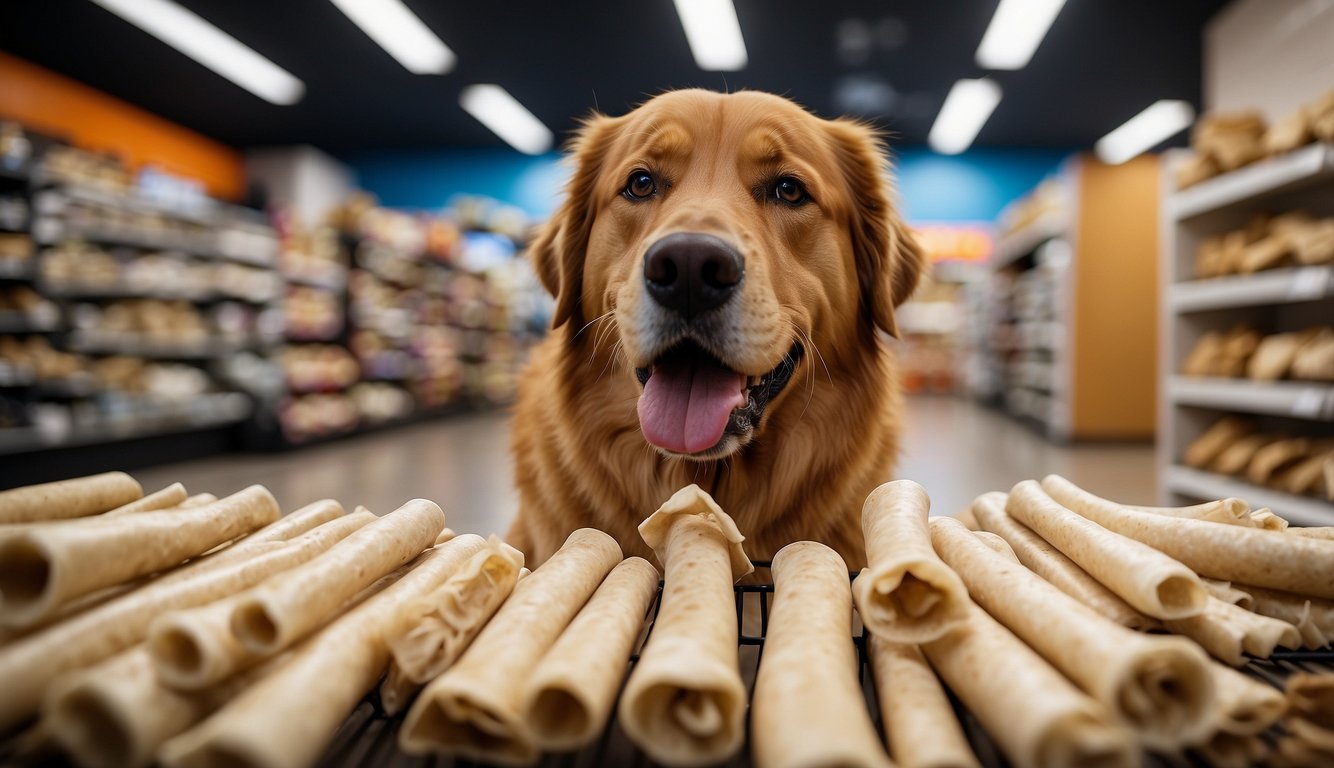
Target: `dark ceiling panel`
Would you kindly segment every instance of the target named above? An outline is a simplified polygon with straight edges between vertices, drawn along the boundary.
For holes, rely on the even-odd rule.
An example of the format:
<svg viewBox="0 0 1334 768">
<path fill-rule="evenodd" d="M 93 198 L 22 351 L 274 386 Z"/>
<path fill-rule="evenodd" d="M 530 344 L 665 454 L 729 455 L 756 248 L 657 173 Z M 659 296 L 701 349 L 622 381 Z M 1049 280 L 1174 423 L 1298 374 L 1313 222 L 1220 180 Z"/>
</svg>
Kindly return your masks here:
<svg viewBox="0 0 1334 768">
<path fill-rule="evenodd" d="M 308 143 L 335 153 L 387 148 L 497 145 L 499 141 L 457 106 L 460 88 L 478 82 L 500 83 L 554 130 L 565 135 L 592 108 L 615 114 L 667 88 L 760 89 L 786 94 L 821 114 L 860 113 L 895 133 L 897 143 L 922 143 L 949 87 L 957 78 L 984 75 L 972 57 L 997 0 L 868 1 L 850 0 L 736 0 L 751 65 L 740 73 L 702 72 L 695 66 L 670 0 L 436 2 L 407 0 L 407 4 L 460 56 L 456 70 L 445 76 L 413 76 L 371 41 L 327 0 L 180 0 L 188 7 L 305 81 L 308 92 L 299 104 L 283 107 L 266 103 L 86 0 L 44 0 L 10 4 L 0 30 L 0 47 L 237 147 Z M 978 145 L 1084 147 L 1158 98 L 1183 98 L 1199 104 L 1202 28 L 1225 0 L 1070 0 L 1027 69 L 991 74 L 1003 86 L 1004 99 L 978 138 Z"/>
</svg>

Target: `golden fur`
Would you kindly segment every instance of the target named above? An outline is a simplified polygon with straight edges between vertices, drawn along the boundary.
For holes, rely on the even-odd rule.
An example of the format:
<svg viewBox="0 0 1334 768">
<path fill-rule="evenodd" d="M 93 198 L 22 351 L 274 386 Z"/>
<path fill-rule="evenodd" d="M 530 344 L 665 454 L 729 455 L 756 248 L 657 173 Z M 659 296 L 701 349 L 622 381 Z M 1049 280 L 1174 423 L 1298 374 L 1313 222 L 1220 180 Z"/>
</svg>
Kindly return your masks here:
<svg viewBox="0 0 1334 768">
<path fill-rule="evenodd" d="M 914 291 L 921 268 L 921 254 L 892 206 L 884 148 L 872 130 L 854 121 L 818 119 L 784 98 L 757 92 L 723 94 L 689 89 L 661 95 L 622 117 L 589 118 L 571 146 L 575 169 L 562 206 L 540 232 L 529 251 L 539 277 L 557 299 L 552 333 L 535 350 L 520 386 L 512 436 L 521 509 L 507 538 L 536 564 L 545 560 L 576 527 L 591 526 L 607 531 L 631 554 L 648 554 L 635 527 L 680 487 L 697 482 L 737 521 L 753 558 L 768 558 L 788 542 L 810 539 L 827 543 L 857 569 L 865 561 L 859 520 L 863 500 L 874 487 L 889 479 L 898 448 L 901 399 L 891 356 L 879 332 L 895 333 L 893 309 Z M 646 443 L 635 411 L 642 388 L 633 371 L 653 354 L 639 320 L 647 303 L 642 276 L 645 248 L 667 233 L 713 233 L 735 244 L 744 257 L 745 278 L 735 304 L 735 334 L 724 359 L 736 372 L 755 377 L 775 367 L 796 341 L 806 348 L 787 387 L 770 403 L 756 431 L 723 458 L 707 460 L 669 455 Z M 779 173 L 802 180 L 814 203 L 795 208 L 767 201 L 763 185 Z M 629 201 L 622 193 L 628 175 L 645 168 L 664 180 L 662 194 L 647 202 Z"/>
</svg>

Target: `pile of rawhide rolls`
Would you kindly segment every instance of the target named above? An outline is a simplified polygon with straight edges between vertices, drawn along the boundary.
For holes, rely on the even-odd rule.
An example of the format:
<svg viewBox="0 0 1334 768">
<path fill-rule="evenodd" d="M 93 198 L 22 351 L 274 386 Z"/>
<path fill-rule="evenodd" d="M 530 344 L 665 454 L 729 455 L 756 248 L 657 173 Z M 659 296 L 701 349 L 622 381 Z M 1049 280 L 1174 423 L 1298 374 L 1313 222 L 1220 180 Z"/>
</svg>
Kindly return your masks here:
<svg viewBox="0 0 1334 768">
<path fill-rule="evenodd" d="M 127 474 L 112 473 L 0 492 L 0 731 L 10 758 L 39 762 L 57 750 L 83 766 L 312 766 L 358 703 L 377 686 L 384 708 L 405 714 L 397 735 L 402 751 L 505 765 L 530 765 L 544 753 L 577 750 L 598 740 L 613 713 L 626 736 L 658 764 L 707 766 L 735 758 L 746 746 L 758 766 L 978 766 L 946 694 L 952 691 L 1015 766 L 1133 766 L 1149 751 L 1225 765 L 1334 765 L 1334 673 L 1291 674 L 1283 691 L 1233 668 L 1282 647 L 1324 647 L 1334 633 L 1334 531 L 1297 528 L 1234 498 L 1182 509 L 1127 507 L 1093 496 L 1056 475 L 978 498 L 963 518 L 929 518 L 927 493 L 911 480 L 887 483 L 869 496 L 861 513 L 869 567 L 850 582 L 844 561 L 824 544 L 797 541 L 772 559 L 774 599 L 752 692 L 740 669 L 734 583 L 753 570 L 734 522 L 696 485 L 680 490 L 639 526 L 658 563 L 631 557 L 601 531 L 578 529 L 552 558 L 528 573 L 521 554 L 497 539 L 450 532 L 436 503 L 416 499 L 381 517 L 324 499 L 283 515 L 270 492 L 256 485 L 224 498 L 190 495 L 178 484 L 148 495 Z M 878 735 L 859 682 L 854 607 L 863 624 L 888 749 Z M 640 639 L 661 583 L 661 599 L 646 642 Z"/>
</svg>

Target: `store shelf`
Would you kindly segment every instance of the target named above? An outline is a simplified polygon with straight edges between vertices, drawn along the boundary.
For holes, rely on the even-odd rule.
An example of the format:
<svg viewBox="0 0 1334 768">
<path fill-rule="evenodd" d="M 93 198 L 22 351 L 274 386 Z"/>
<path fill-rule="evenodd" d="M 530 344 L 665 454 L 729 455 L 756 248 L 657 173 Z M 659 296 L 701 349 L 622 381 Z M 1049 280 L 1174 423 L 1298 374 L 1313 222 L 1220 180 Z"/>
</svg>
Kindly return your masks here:
<svg viewBox="0 0 1334 768">
<path fill-rule="evenodd" d="M 1312 382 L 1281 381 L 1277 382 L 1258 382 L 1242 379 L 1198 379 L 1181 376 L 1174 376 L 1168 379 L 1168 398 L 1176 404 L 1322 421 L 1334 420 L 1334 385 Z"/>
<path fill-rule="evenodd" d="M 1265 160 L 1208 180 L 1173 194 L 1166 200 L 1166 211 L 1170 217 L 1181 220 L 1283 194 L 1334 179 L 1334 144 L 1314 144 L 1281 156 Z"/>
<path fill-rule="evenodd" d="M 288 283 L 334 291 L 341 291 L 345 288 L 347 280 L 346 270 L 332 270 L 324 274 L 317 274 L 283 273 L 283 277 Z"/>
<path fill-rule="evenodd" d="M 1250 275 L 1213 278 L 1180 283 L 1170 286 L 1168 300 L 1173 311 L 1180 313 L 1207 311 L 1250 306 L 1297 303 L 1327 299 L 1334 296 L 1334 266 L 1313 266 L 1273 270 Z"/>
<path fill-rule="evenodd" d="M 217 415 L 183 415 L 146 418 L 129 422 L 82 426 L 63 431 L 46 431 L 31 427 L 0 429 L 0 455 L 22 454 L 35 451 L 97 444 L 196 431 L 227 426 L 241 422 L 249 416 L 250 409 L 243 396 L 212 395 L 213 398 L 227 398 L 226 402 L 218 400 Z"/>
<path fill-rule="evenodd" d="M 58 318 L 35 318 L 25 313 L 13 311 L 0 311 L 0 334 L 50 333 L 59 330 L 60 326 Z"/>
<path fill-rule="evenodd" d="M 1232 497 L 1240 498 L 1249 503 L 1252 508 L 1268 507 L 1280 516 L 1292 523 L 1300 525 L 1326 526 L 1334 525 L 1334 504 L 1314 498 L 1297 496 L 1254 485 L 1234 478 L 1177 465 L 1165 467 L 1165 484 L 1172 491 L 1186 496 L 1208 500 Z"/>
<path fill-rule="evenodd" d="M 1046 241 L 1064 234 L 1069 226 L 1065 216 L 1057 213 L 1046 213 L 1025 227 L 1001 238 L 996 244 L 990 264 L 995 271 L 1001 269 L 1034 251 Z"/>
<path fill-rule="evenodd" d="M 70 341 L 68 346 L 73 351 L 91 354 L 120 355 L 141 357 L 166 360 L 196 360 L 207 359 L 223 353 L 240 349 L 244 345 L 223 345 L 212 341 L 195 344 L 166 344 L 145 339 L 124 339 L 118 340 L 81 338 L 76 335 Z"/>
</svg>

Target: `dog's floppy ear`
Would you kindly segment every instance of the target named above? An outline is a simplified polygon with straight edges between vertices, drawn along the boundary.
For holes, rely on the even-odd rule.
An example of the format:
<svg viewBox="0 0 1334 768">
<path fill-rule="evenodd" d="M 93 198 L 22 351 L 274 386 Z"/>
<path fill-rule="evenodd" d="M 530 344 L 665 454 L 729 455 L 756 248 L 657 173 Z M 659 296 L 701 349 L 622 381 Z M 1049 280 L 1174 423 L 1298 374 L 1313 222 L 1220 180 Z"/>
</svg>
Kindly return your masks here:
<svg viewBox="0 0 1334 768">
<path fill-rule="evenodd" d="M 844 178 L 851 207 L 848 217 L 863 308 L 875 325 L 892 335 L 897 336 L 894 308 L 909 298 L 917 286 L 923 266 L 923 253 L 892 203 L 888 159 L 883 142 L 871 128 L 851 120 L 836 120 L 829 123 L 829 129 Z"/>
<path fill-rule="evenodd" d="M 569 160 L 574 164 L 574 171 L 565 188 L 565 199 L 562 205 L 542 227 L 529 247 L 529 256 L 542 283 L 556 298 L 553 329 L 577 317 L 579 312 L 584 260 L 594 216 L 596 184 L 603 160 L 608 150 L 617 120 L 595 114 L 584 121 L 579 131 L 569 145 Z"/>
</svg>

